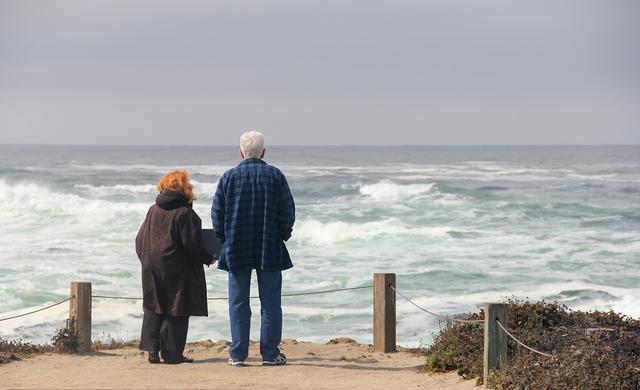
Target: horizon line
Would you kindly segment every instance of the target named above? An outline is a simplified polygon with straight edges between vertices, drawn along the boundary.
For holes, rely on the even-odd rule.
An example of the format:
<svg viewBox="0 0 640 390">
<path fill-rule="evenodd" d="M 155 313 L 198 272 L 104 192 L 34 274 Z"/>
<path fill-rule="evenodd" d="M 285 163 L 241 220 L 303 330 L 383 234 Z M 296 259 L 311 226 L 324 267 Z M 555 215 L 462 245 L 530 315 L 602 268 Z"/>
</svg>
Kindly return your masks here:
<svg viewBox="0 0 640 390">
<path fill-rule="evenodd" d="M 640 146 L 640 143 L 630 144 L 624 144 L 614 143 L 608 144 L 604 143 L 600 144 L 592 143 L 577 144 L 563 143 L 552 143 L 546 144 L 542 143 L 522 144 L 491 144 L 486 144 L 267 144 L 264 148 L 275 147 L 582 147 L 605 146 L 616 146 L 627 147 Z M 117 146 L 124 147 L 240 147 L 236 144 L 151 144 L 135 143 L 131 144 L 119 143 L 107 143 L 103 144 L 93 143 L 80 143 L 76 144 L 54 143 L 0 143 L 0 146 L 48 146 L 93 147 L 113 147 Z"/>
</svg>

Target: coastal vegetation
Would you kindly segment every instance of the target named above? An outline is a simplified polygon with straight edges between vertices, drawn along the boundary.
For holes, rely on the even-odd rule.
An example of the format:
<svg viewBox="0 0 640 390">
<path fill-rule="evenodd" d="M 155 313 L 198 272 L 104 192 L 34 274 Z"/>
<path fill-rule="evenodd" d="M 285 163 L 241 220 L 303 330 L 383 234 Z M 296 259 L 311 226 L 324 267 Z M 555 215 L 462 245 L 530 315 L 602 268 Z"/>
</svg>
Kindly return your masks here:
<svg viewBox="0 0 640 390">
<path fill-rule="evenodd" d="M 486 382 L 487 388 L 506 389 L 640 389 L 640 321 L 611 311 L 605 312 L 598 311 L 588 312 L 571 310 L 557 303 L 509 300 L 508 327 L 516 337 L 526 345 L 554 356 L 552 357 L 541 356 L 526 349 L 509 340 L 508 347 L 508 362 L 502 369 L 491 372 Z M 483 324 L 458 324 L 448 323 L 435 338 L 433 345 L 425 349 L 426 361 L 425 371 L 438 372 L 456 371 L 462 376 L 469 379 L 477 378 L 478 384 L 482 383 L 483 357 Z M 484 318 L 483 311 L 464 317 L 475 320 Z"/>
<path fill-rule="evenodd" d="M 56 331 L 50 343 L 36 344 L 21 339 L 15 340 L 8 340 L 0 339 L 0 364 L 5 364 L 21 360 L 24 358 L 43 353 L 63 353 L 72 354 L 78 352 L 79 339 L 75 331 L 73 321 L 66 320 L 65 325 Z M 92 343 L 92 350 L 106 350 L 137 346 L 138 340 L 125 341 L 115 338 L 108 334 L 104 333 Z"/>
<path fill-rule="evenodd" d="M 54 351 L 53 345 L 43 344 L 35 344 L 21 340 L 8 340 L 0 339 L 0 364 L 6 364 L 15 361 L 22 360 L 25 356 Z"/>
<path fill-rule="evenodd" d="M 55 352 L 60 353 L 76 353 L 79 341 L 72 321 L 66 320 L 65 326 L 57 330 L 51 340 L 51 344 L 35 344 L 22 339 L 14 340 L 8 340 L 0 339 L 0 364 L 6 364 L 15 361 L 23 360 L 23 358 L 38 354 Z"/>
</svg>

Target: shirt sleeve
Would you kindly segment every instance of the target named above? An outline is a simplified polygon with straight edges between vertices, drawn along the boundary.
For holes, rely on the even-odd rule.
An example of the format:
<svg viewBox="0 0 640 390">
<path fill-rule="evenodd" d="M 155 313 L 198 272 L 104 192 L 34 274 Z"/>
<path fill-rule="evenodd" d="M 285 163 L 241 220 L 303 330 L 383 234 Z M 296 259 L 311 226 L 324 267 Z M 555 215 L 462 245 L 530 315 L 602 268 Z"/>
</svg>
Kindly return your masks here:
<svg viewBox="0 0 640 390">
<path fill-rule="evenodd" d="M 226 204 L 224 186 L 223 184 L 226 180 L 226 176 L 223 175 L 219 180 L 212 204 L 211 215 L 212 221 L 212 225 L 216 236 L 223 244 L 225 241 L 224 221 L 225 219 L 225 202 Z"/>
<path fill-rule="evenodd" d="M 282 173 L 280 176 L 281 180 L 280 187 L 278 223 L 278 227 L 280 236 L 283 241 L 287 241 L 291 236 L 295 219 L 295 203 L 285 176 Z"/>
</svg>

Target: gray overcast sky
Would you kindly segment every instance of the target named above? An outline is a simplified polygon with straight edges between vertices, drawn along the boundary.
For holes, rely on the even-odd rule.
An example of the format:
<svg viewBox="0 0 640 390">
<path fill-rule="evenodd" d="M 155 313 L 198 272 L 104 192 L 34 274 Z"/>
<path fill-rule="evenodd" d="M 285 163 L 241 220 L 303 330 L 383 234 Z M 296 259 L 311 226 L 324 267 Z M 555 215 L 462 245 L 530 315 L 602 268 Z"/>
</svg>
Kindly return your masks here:
<svg viewBox="0 0 640 390">
<path fill-rule="evenodd" d="M 640 144 L 640 0 L 562 0 L 500 1 L 478 0 L 405 1 L 401 0 L 177 1 L 0 0 L 0 143 L 125 144 L 236 144 L 242 130 L 260 129 L 272 144 Z"/>
</svg>

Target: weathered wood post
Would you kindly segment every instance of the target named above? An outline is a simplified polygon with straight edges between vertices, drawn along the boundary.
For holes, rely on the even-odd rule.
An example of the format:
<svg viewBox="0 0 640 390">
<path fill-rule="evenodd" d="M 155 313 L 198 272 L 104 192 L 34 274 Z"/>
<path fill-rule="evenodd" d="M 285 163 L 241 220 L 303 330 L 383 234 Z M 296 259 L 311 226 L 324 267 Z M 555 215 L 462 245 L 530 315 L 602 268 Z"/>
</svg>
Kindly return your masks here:
<svg viewBox="0 0 640 390">
<path fill-rule="evenodd" d="M 486 382 L 490 370 L 501 368 L 507 361 L 507 334 L 497 325 L 496 320 L 500 322 L 503 326 L 507 327 L 507 304 L 497 303 L 486 303 L 484 313 L 484 360 L 483 377 Z"/>
<path fill-rule="evenodd" d="M 91 352 L 91 321 L 92 299 L 92 288 L 91 283 L 85 282 L 71 282 L 70 287 L 71 298 L 70 302 L 69 319 L 74 324 L 75 330 L 79 340 L 78 352 L 83 353 Z"/>
<path fill-rule="evenodd" d="M 374 279 L 373 298 L 374 302 L 373 315 L 373 341 L 375 351 L 386 353 L 396 351 L 396 293 L 390 286 L 396 287 L 396 274 L 392 273 L 374 273 Z"/>
</svg>

